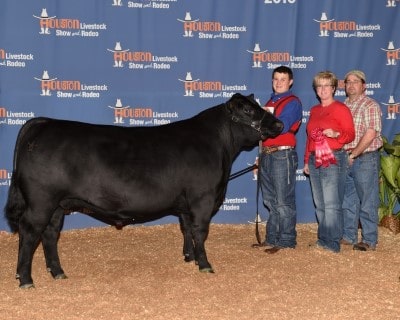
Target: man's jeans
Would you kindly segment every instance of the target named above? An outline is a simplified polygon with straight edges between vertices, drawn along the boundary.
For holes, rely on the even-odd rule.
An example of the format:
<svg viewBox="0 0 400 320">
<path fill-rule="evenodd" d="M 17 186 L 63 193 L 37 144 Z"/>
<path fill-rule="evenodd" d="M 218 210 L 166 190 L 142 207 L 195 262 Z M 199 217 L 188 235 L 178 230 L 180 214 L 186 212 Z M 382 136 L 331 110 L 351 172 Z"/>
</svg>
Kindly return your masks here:
<svg viewBox="0 0 400 320">
<path fill-rule="evenodd" d="M 315 168 L 315 156 L 311 155 L 309 159 L 309 164 L 310 178 L 312 193 L 316 210 L 316 214 L 318 222 L 318 239 L 317 244 L 325 248 L 335 252 L 340 252 L 340 240 L 342 236 L 343 220 L 342 205 L 344 194 L 344 187 L 346 178 L 347 158 L 346 151 L 342 150 L 334 152 L 337 164 L 332 164 L 328 167 L 321 167 Z"/>
<path fill-rule="evenodd" d="M 351 166 L 348 166 L 345 188 L 345 194 L 343 204 L 344 222 L 343 239 L 354 244 L 358 242 L 358 226 L 360 221 L 362 229 L 361 233 L 362 237 L 361 241 L 375 248 L 378 237 L 378 224 L 379 220 L 378 216 L 379 198 L 379 181 L 380 155 L 378 151 L 366 153 L 356 158 Z"/>
<path fill-rule="evenodd" d="M 277 246 L 294 248 L 296 245 L 296 210 L 295 193 L 296 171 L 298 164 L 298 156 L 295 149 L 285 150 L 277 151 L 271 154 L 267 154 L 263 153 L 260 160 L 261 167 L 260 176 L 261 187 L 263 196 L 264 204 L 269 211 L 269 215 L 267 224 L 266 239 L 267 244 Z"/>
</svg>

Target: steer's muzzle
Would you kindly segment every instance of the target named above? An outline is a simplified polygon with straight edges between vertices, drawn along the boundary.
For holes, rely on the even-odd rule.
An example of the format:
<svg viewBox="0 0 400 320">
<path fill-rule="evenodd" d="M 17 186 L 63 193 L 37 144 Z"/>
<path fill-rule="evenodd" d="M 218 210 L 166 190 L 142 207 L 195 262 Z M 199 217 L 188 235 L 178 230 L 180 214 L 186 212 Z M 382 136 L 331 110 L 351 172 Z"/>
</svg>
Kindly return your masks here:
<svg viewBox="0 0 400 320">
<path fill-rule="evenodd" d="M 265 121 L 262 121 L 260 130 L 261 134 L 261 139 L 264 140 L 268 138 L 272 138 L 278 136 L 282 131 L 284 127 L 283 122 L 279 120 L 272 115 L 270 115 L 270 117 L 265 117 L 268 118 L 263 120 Z M 273 117 L 273 119 L 269 118 Z"/>
</svg>

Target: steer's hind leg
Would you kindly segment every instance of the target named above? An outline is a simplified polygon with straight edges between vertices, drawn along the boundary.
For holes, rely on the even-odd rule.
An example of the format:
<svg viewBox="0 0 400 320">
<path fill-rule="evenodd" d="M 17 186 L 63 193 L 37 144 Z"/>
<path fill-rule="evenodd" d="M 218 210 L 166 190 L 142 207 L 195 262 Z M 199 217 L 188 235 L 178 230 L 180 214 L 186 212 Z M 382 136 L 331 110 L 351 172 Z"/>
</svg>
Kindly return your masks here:
<svg viewBox="0 0 400 320">
<path fill-rule="evenodd" d="M 42 244 L 45 256 L 47 270 L 50 272 L 54 279 L 63 279 L 67 278 L 62 268 L 60 263 L 57 245 L 58 243 L 60 231 L 62 227 L 64 219 L 64 210 L 60 206 L 54 213 L 49 223 L 46 228 L 42 234 Z"/>
<path fill-rule="evenodd" d="M 19 279 L 21 288 L 29 288 L 34 287 L 33 280 L 31 275 L 32 269 L 32 262 L 34 253 L 40 241 L 40 237 L 42 232 L 45 227 L 45 224 L 40 224 L 36 220 L 34 224 L 30 219 L 28 218 L 32 216 L 32 209 L 27 209 L 24 214 L 21 218 L 19 224 L 19 249 L 18 256 L 17 271 L 16 278 Z"/>
<path fill-rule="evenodd" d="M 188 214 L 181 214 L 179 217 L 180 224 L 184 242 L 183 245 L 183 251 L 184 259 L 186 262 L 190 262 L 194 260 L 195 259 L 194 250 L 193 238 L 192 229 L 192 225 L 191 216 Z"/>
</svg>

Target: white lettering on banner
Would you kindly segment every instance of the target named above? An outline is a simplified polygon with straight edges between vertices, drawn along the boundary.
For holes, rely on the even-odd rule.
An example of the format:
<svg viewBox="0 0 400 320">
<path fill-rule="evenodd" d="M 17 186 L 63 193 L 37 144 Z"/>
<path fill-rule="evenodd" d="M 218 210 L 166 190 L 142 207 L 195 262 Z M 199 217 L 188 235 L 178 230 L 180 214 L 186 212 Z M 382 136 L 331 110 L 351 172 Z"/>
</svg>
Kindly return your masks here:
<svg viewBox="0 0 400 320">
<path fill-rule="evenodd" d="M 141 8 L 143 7 L 143 3 L 137 3 L 132 1 L 128 1 L 128 8 Z"/>
<path fill-rule="evenodd" d="M 61 91 L 57 91 L 56 95 L 57 95 L 58 98 L 100 98 L 100 94 L 99 92 L 91 91 L 81 91 L 78 93 L 67 92 Z"/>
<path fill-rule="evenodd" d="M 346 32 L 334 32 L 334 36 L 335 38 L 339 37 L 342 38 L 346 38 L 348 37 L 348 33 Z"/>
<path fill-rule="evenodd" d="M 296 172 L 296 181 L 306 181 L 307 179 L 307 178 L 304 174 L 303 169 L 297 169 Z"/>
<path fill-rule="evenodd" d="M 145 121 L 144 120 L 130 119 L 130 125 L 135 125 L 140 126 L 144 125 Z"/>
<path fill-rule="evenodd" d="M 105 23 L 99 24 L 92 24 L 80 23 L 80 28 L 83 29 L 87 29 L 106 30 L 107 28 L 106 24 Z"/>
<path fill-rule="evenodd" d="M 6 114 L 6 116 L 11 118 L 15 117 L 19 117 L 30 118 L 35 117 L 34 113 L 32 112 L 17 112 L 7 111 Z"/>
<path fill-rule="evenodd" d="M 81 36 L 84 37 L 97 37 L 99 36 L 99 32 L 93 31 L 86 31 L 82 30 L 81 32 Z"/>
<path fill-rule="evenodd" d="M 18 54 L 6 53 L 5 56 L 6 59 L 24 60 L 34 60 L 34 58 L 33 54 Z"/>
<path fill-rule="evenodd" d="M 152 65 L 154 69 L 171 69 L 171 65 L 170 64 L 162 63 L 153 63 L 153 65 Z"/>
<path fill-rule="evenodd" d="M 222 93 L 222 97 L 225 98 L 231 98 L 234 94 L 234 92 L 227 92 L 223 91 Z"/>
<path fill-rule="evenodd" d="M 267 69 L 274 69 L 278 67 L 283 65 L 293 69 L 306 69 L 307 67 L 307 65 L 302 63 L 297 63 L 291 62 L 287 64 L 282 64 L 268 63 L 267 65 Z"/>
<path fill-rule="evenodd" d="M 73 96 L 74 95 L 70 92 L 67 92 L 57 91 L 57 97 L 60 98 L 72 98 Z"/>
<path fill-rule="evenodd" d="M 294 63 L 292 61 L 289 65 L 290 68 L 295 69 L 304 69 L 308 66 L 306 64 L 298 63 Z"/>
<path fill-rule="evenodd" d="M 178 113 L 176 112 L 166 112 L 162 113 L 156 112 L 154 110 L 153 115 L 153 117 L 156 118 L 178 118 Z"/>
<path fill-rule="evenodd" d="M 265 0 L 264 3 L 267 4 L 293 4 L 297 1 L 295 0 Z"/>
<path fill-rule="evenodd" d="M 82 91 L 82 98 L 98 98 L 100 97 L 100 93 L 91 91 L 90 92 Z"/>
<path fill-rule="evenodd" d="M 132 69 L 144 69 L 144 65 L 142 64 L 130 62 L 129 64 L 129 68 Z"/>
<path fill-rule="evenodd" d="M 107 91 L 108 89 L 107 85 L 91 85 L 81 84 L 81 90 L 86 90 L 103 91 Z"/>
<path fill-rule="evenodd" d="M 223 202 L 224 204 L 231 203 L 248 203 L 248 201 L 246 197 L 242 197 L 244 198 L 225 198 L 224 202 Z"/>
<path fill-rule="evenodd" d="M 232 32 L 245 32 L 247 31 L 247 27 L 245 26 L 222 26 L 221 29 L 221 31 Z"/>
<path fill-rule="evenodd" d="M 240 208 L 240 204 L 247 204 L 248 202 L 247 198 L 245 197 L 241 198 L 226 198 L 220 208 L 220 210 L 227 211 L 240 211 L 241 207 Z"/>
<path fill-rule="evenodd" d="M 312 56 L 290 56 L 290 61 L 301 62 L 312 62 L 314 61 L 314 57 Z"/>
<path fill-rule="evenodd" d="M 222 38 L 225 39 L 239 39 L 239 34 L 235 33 L 228 33 L 222 32 Z"/>
<path fill-rule="evenodd" d="M 226 85 L 222 85 L 222 90 L 231 91 L 245 91 L 247 90 L 247 86 L 245 85 L 230 85 L 232 86 Z"/>
<path fill-rule="evenodd" d="M 16 119 L 12 119 L 8 118 L 7 120 L 7 124 L 10 125 L 21 125 L 25 124 L 27 120 L 20 119 L 18 118 Z"/>
<path fill-rule="evenodd" d="M 343 90 L 337 90 L 335 94 L 335 96 L 345 97 L 346 95 L 345 91 Z M 373 96 L 375 92 L 373 91 L 375 90 L 367 90 L 369 89 L 365 90 L 365 94 L 369 96 Z"/>
<path fill-rule="evenodd" d="M 338 90 L 335 92 L 335 96 L 345 96 L 346 94 L 345 95 L 345 91 L 341 90 Z"/>
<path fill-rule="evenodd" d="M 211 39 L 213 38 L 213 34 L 200 32 L 198 36 L 199 36 L 200 39 Z"/>
<path fill-rule="evenodd" d="M 358 31 L 356 34 L 356 37 L 361 38 L 366 37 L 371 38 L 375 35 L 371 32 L 362 32 Z"/>
<path fill-rule="evenodd" d="M 307 181 L 307 179 L 305 175 L 303 174 L 299 175 L 296 175 L 296 181 Z"/>
<path fill-rule="evenodd" d="M 178 60 L 177 56 L 164 56 L 160 57 L 158 56 L 153 56 L 152 59 L 152 61 L 159 62 L 178 62 Z"/>
<path fill-rule="evenodd" d="M 240 210 L 240 206 L 236 205 L 225 205 L 225 204 L 221 207 L 219 208 L 225 211 L 238 211 Z"/>
<path fill-rule="evenodd" d="M 14 61 L 6 60 L 6 66 L 11 67 L 25 67 L 26 65 L 26 63 L 22 61 Z"/>
<path fill-rule="evenodd" d="M 370 30 L 370 31 L 372 30 L 379 31 L 381 30 L 381 26 L 379 24 L 373 25 L 358 25 L 357 23 L 356 30 Z"/>
<path fill-rule="evenodd" d="M 71 35 L 71 31 L 60 30 L 56 30 L 56 36 L 69 36 Z"/>
<path fill-rule="evenodd" d="M 214 94 L 213 93 L 199 92 L 199 97 L 202 98 L 213 98 L 214 96 Z"/>
<path fill-rule="evenodd" d="M 366 86 L 368 89 L 381 89 L 382 87 L 380 82 L 376 82 L 378 83 L 367 83 Z"/>
<path fill-rule="evenodd" d="M 160 9 L 169 9 L 169 4 L 161 3 L 159 3 L 153 2 L 152 5 L 153 8 Z"/>
<path fill-rule="evenodd" d="M 170 8 L 170 4 L 164 2 L 177 2 L 177 0 L 155 0 L 151 1 L 147 1 L 146 4 L 145 4 L 141 2 L 128 1 L 127 4 L 128 8 L 140 8 L 138 9 L 144 8 L 163 9 L 168 9 Z"/>
<path fill-rule="evenodd" d="M 154 119 L 154 125 L 163 125 L 171 123 L 171 120 L 163 119 Z"/>
</svg>

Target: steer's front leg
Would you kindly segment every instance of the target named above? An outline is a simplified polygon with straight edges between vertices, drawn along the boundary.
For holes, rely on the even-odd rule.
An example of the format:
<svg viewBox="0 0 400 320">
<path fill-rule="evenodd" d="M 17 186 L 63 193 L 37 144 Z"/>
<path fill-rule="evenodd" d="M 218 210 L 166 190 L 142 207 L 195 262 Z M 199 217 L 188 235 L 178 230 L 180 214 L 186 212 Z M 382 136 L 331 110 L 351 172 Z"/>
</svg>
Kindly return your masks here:
<svg viewBox="0 0 400 320">
<path fill-rule="evenodd" d="M 48 225 L 45 230 L 42 234 L 42 243 L 44 251 L 46 262 L 46 266 L 48 271 L 50 272 L 54 279 L 66 279 L 67 277 L 64 272 L 61 266 L 58 252 L 57 245 L 60 233 L 61 228 L 64 220 L 64 211 L 60 206 L 55 212 L 52 217 Z"/>
</svg>

